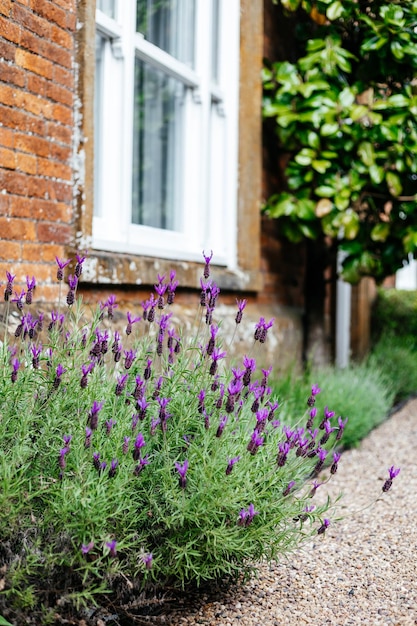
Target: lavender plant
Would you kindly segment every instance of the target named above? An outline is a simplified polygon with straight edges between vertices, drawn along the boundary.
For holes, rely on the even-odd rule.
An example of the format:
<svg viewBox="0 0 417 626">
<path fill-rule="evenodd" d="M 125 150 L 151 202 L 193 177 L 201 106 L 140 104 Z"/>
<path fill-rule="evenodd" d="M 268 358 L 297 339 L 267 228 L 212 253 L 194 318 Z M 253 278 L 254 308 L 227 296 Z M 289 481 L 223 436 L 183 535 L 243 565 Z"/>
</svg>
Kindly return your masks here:
<svg viewBox="0 0 417 626">
<path fill-rule="evenodd" d="M 94 601 L 94 595 L 122 588 L 127 592 L 153 585 L 185 586 L 250 573 L 261 558 L 276 559 L 316 533 L 325 533 L 335 502 L 315 506 L 313 497 L 320 483 L 316 479 L 326 466 L 327 479 L 337 471 L 340 455 L 337 450 L 346 422 L 327 408 L 315 406 L 321 390 L 314 384 L 306 401 L 306 412 L 292 428 L 280 423 L 278 402 L 269 385 L 271 369 L 258 371 L 256 362 L 274 320 L 260 319 L 254 328 L 253 350 L 232 364 L 225 348 L 231 338 L 221 336 L 215 310 L 220 290 L 210 276 L 211 255 L 205 255 L 204 275 L 194 330 L 187 335 L 173 325 L 171 312 L 178 284 L 174 272 L 157 278 L 155 289 L 138 314 L 128 311 L 123 331 L 115 326 L 113 313 L 118 303 L 113 295 L 86 316 L 77 290 L 85 257 L 78 255 L 75 271 L 67 276 L 68 292 L 48 319 L 33 312 L 34 278 L 26 280 L 30 298 L 12 297 L 14 276 L 8 274 L 4 294 L 8 314 L 11 301 L 20 309 L 20 321 L 11 341 L 7 326 L 0 352 L 0 538 L 0 566 L 5 575 L 4 596 L 9 607 L 55 606 L 56 602 L 77 605 Z M 234 336 L 238 334 L 247 301 L 238 300 Z M 57 259 L 57 278 L 61 284 L 69 261 Z M 390 481 L 399 472 L 391 468 Z"/>
</svg>

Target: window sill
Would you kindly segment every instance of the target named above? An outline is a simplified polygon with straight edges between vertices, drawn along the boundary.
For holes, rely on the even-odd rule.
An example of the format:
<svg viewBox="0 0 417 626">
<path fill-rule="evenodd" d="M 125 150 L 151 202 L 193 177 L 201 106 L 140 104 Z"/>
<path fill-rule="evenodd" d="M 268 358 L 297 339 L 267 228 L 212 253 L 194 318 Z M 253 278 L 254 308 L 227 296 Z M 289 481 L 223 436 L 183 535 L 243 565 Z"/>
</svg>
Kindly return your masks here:
<svg viewBox="0 0 417 626">
<path fill-rule="evenodd" d="M 184 288 L 199 289 L 204 264 L 191 261 L 182 261 L 99 251 L 90 250 L 83 267 L 83 282 L 99 285 L 130 286 L 154 285 L 158 273 L 169 275 L 170 270 L 175 270 L 180 286 Z M 211 264 L 211 276 L 222 290 L 242 292 L 259 292 L 262 288 L 262 277 L 260 271 L 248 269 L 231 269 Z M 68 258 L 74 255 L 74 250 L 67 250 Z"/>
</svg>

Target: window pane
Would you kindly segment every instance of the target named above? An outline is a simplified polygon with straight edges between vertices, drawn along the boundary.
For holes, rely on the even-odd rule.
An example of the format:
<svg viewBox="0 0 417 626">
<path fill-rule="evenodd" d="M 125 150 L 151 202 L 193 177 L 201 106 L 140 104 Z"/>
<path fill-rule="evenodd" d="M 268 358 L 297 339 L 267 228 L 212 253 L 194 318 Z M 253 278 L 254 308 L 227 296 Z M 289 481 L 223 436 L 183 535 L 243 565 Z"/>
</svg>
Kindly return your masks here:
<svg viewBox="0 0 417 626">
<path fill-rule="evenodd" d="M 212 74 L 211 79 L 216 83 L 218 82 L 219 56 L 219 0 L 212 0 L 212 42 Z"/>
<path fill-rule="evenodd" d="M 97 8 L 103 12 L 111 18 L 115 19 L 115 8 L 116 0 L 97 0 Z"/>
<path fill-rule="evenodd" d="M 194 63 L 194 40 L 195 18 L 195 0 L 137 0 L 137 31 L 143 34 L 147 40 L 159 47 L 182 62 L 192 67 Z"/>
<path fill-rule="evenodd" d="M 101 199 L 100 186 L 102 163 L 102 137 L 103 125 L 102 121 L 103 83 L 103 64 L 106 39 L 97 34 L 95 40 L 96 46 L 95 53 L 96 57 L 95 74 L 94 111 L 94 215 L 101 216 Z"/>
<path fill-rule="evenodd" d="M 184 86 L 180 82 L 153 68 L 141 60 L 135 59 L 134 118 L 133 157 L 132 223 L 177 231 L 181 226 L 178 214 L 174 210 L 181 205 L 180 175 L 182 147 L 182 117 Z"/>
</svg>

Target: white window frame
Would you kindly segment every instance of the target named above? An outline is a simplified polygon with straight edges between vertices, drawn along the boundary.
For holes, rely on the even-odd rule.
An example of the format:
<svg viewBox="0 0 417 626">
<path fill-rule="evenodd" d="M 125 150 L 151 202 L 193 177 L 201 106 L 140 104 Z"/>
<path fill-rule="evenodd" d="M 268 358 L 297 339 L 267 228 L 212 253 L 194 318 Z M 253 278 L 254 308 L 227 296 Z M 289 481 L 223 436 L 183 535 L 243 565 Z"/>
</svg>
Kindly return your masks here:
<svg viewBox="0 0 417 626">
<path fill-rule="evenodd" d="M 106 38 L 103 63 L 105 69 L 103 76 L 102 128 L 95 131 L 100 133 L 101 159 L 102 167 L 99 173 L 100 205 L 93 218 L 93 248 L 102 250 L 181 260 L 201 260 L 201 250 L 214 250 L 216 262 L 232 269 L 237 268 L 237 223 L 238 153 L 240 0 L 219 0 L 219 53 L 218 85 L 211 81 L 211 22 L 212 0 L 196 0 L 195 60 L 194 69 L 182 63 L 135 32 L 135 0 L 118 0 L 115 20 L 96 9 L 96 32 Z M 158 69 L 163 70 L 186 85 L 184 104 L 185 128 L 182 177 L 183 201 L 182 229 L 177 232 L 131 223 L 132 185 L 134 60 L 135 55 Z"/>
</svg>

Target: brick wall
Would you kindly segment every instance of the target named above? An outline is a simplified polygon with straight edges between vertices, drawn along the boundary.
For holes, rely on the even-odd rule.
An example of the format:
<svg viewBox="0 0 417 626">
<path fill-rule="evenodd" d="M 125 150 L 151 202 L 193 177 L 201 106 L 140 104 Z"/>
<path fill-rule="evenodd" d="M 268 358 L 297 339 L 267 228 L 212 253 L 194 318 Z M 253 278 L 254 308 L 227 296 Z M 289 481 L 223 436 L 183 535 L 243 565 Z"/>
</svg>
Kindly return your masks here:
<svg viewBox="0 0 417 626">
<path fill-rule="evenodd" d="M 16 282 L 23 283 L 26 275 L 34 275 L 43 284 L 36 299 L 51 300 L 56 296 L 55 277 L 56 271 L 55 256 L 64 257 L 64 247 L 71 239 L 73 173 L 71 165 L 73 146 L 74 62 L 74 36 L 76 25 L 76 0 L 0 0 L 0 282 L 7 270 L 17 275 Z"/>
</svg>

